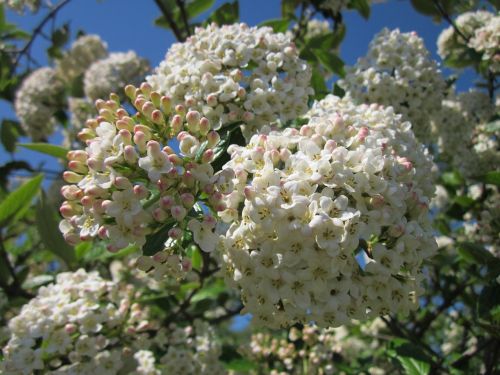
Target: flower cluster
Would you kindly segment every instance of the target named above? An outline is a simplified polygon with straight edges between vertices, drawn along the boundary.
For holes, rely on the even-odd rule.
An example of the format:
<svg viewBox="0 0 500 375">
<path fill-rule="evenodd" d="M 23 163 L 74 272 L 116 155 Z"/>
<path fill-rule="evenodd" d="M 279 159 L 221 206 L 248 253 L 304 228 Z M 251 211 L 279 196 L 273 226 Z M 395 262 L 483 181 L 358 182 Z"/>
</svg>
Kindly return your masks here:
<svg viewBox="0 0 500 375">
<path fill-rule="evenodd" d="M 150 69 L 149 64 L 146 60 L 139 57 L 132 51 L 124 53 L 120 52 L 112 53 L 106 58 L 95 62 L 86 70 L 84 78 L 84 90 L 85 94 L 90 100 L 94 101 L 100 98 L 106 98 L 110 93 L 122 92 L 123 87 L 128 84 L 136 84 L 140 83 L 144 76 Z"/>
<path fill-rule="evenodd" d="M 454 58 L 460 59 L 462 64 L 472 63 L 472 58 L 469 53 L 471 49 L 482 55 L 482 60 L 490 60 L 490 66 L 495 72 L 499 71 L 500 57 L 498 53 L 500 18 L 492 13 L 484 10 L 479 10 L 472 12 L 467 12 L 462 14 L 456 18 L 455 24 L 460 33 L 457 33 L 455 29 L 451 26 L 442 31 L 437 41 L 438 53 L 442 59 Z"/>
<path fill-rule="evenodd" d="M 149 328 L 146 310 L 131 302 L 132 291 L 113 282 L 102 279 L 96 272 L 88 273 L 82 270 L 58 274 L 56 283 L 39 289 L 38 295 L 22 308 L 21 313 L 9 321 L 10 338 L 3 350 L 4 360 L 0 365 L 0 372 L 8 374 L 31 374 L 39 370 L 45 373 L 70 374 L 116 374 L 124 366 L 126 351 L 122 349 L 128 345 L 132 346 L 139 341 L 140 334 Z"/>
<path fill-rule="evenodd" d="M 98 236 L 109 241 L 108 249 L 114 252 L 133 243 L 140 247 L 146 243 L 146 235 L 164 231 L 167 241 L 153 258 L 142 258 L 140 268 L 146 270 L 153 268 L 159 274 L 190 269 L 189 261 L 182 259 L 183 248 L 180 243 L 184 231 L 189 229 L 202 250 L 209 252 L 214 250 L 218 237 L 213 232 L 216 222 L 213 216 L 203 211 L 197 202 L 214 212 L 225 210 L 224 196 L 232 191 L 233 172 L 229 169 L 215 173 L 211 165 L 215 157 L 214 148 L 221 138 L 212 128 L 209 120 L 196 111 L 188 110 L 182 105 L 173 106 L 171 98 L 152 90 L 149 84 L 143 83 L 139 89 L 129 85 L 125 90 L 138 112 L 133 117 L 121 106 L 117 95 L 111 95 L 108 101 L 98 100 L 96 104 L 99 114 L 96 119 L 88 120 L 85 128 L 79 134 L 79 138 L 87 144 L 86 149 L 68 152 L 69 168 L 62 176 L 70 184 L 63 187 L 61 191 L 66 200 L 59 209 L 64 219 L 59 226 L 66 240 L 72 244 Z M 172 141 L 177 138 L 179 151 L 174 151 Z"/>
<path fill-rule="evenodd" d="M 57 62 L 57 66 L 56 68 L 59 76 L 67 82 L 70 83 L 76 78 L 83 74 L 89 67 L 92 64 L 98 60 L 105 58 L 108 54 L 107 49 L 107 44 L 101 40 L 98 35 L 85 35 L 80 37 L 73 43 L 71 47 Z M 109 95 L 111 91 L 106 94 Z"/>
<path fill-rule="evenodd" d="M 255 361 L 264 372 L 271 370 L 270 374 L 293 374 L 312 373 L 320 375 L 329 375 L 338 373 L 341 367 L 336 367 L 342 363 L 348 363 L 352 365 L 364 350 L 373 351 L 379 344 L 377 337 L 379 333 L 384 327 L 384 323 L 380 319 L 376 319 L 372 322 L 359 325 L 361 331 L 359 336 L 351 335 L 345 327 L 321 329 L 313 325 L 307 325 L 299 328 L 295 327 L 290 328 L 286 337 L 276 337 L 269 333 L 261 332 L 252 335 L 250 344 L 240 349 L 246 356 Z M 374 374 L 376 368 L 372 367 L 368 373 Z"/>
<path fill-rule="evenodd" d="M 422 261 L 433 254 L 436 248 L 428 216 L 428 205 L 434 191 L 431 175 L 432 162 L 424 147 L 416 141 L 408 122 L 403 122 L 391 107 L 384 108 L 376 105 L 355 105 L 347 99 L 328 96 L 310 110 L 311 121 L 300 128 L 255 135 L 246 147 L 231 146 L 231 161 L 226 165 L 235 171 L 235 190 L 227 198 L 228 209 L 220 213 L 224 221 L 235 220 L 222 240 L 226 281 L 240 289 L 245 312 L 252 313 L 255 324 L 277 327 L 314 321 L 320 327 L 347 324 L 352 319 L 362 320 L 391 312 L 406 312 L 417 305 L 420 278 L 419 269 Z M 242 204 L 241 215 L 237 208 Z"/>
<path fill-rule="evenodd" d="M 71 115 L 70 119 L 73 130 L 77 132 L 81 131 L 85 126 L 86 122 L 88 119 L 96 117 L 97 113 L 95 106 L 87 98 L 70 97 L 68 100 L 68 109 Z"/>
<path fill-rule="evenodd" d="M 30 12 L 35 13 L 39 10 L 41 2 L 40 0 L 0 0 L 0 5 L 4 4 L 9 8 L 15 11 L 20 14 L 24 14 L 25 8 L 28 8 Z"/>
<path fill-rule="evenodd" d="M 428 142 L 430 133 L 429 115 L 439 109 L 443 98 L 446 85 L 436 62 L 432 59 L 422 40 L 415 32 L 407 33 L 402 33 L 397 29 L 392 31 L 385 29 L 374 37 L 370 44 L 367 56 L 359 59 L 355 65 L 347 68 L 346 77 L 338 83 L 346 92 L 348 96 L 361 103 L 374 103 L 393 106 L 396 112 L 403 114 L 403 119 L 411 122 L 416 136 L 421 142 Z"/>
<path fill-rule="evenodd" d="M 35 141 L 43 140 L 54 131 L 55 120 L 54 116 L 57 111 L 63 108 L 64 96 L 64 84 L 57 75 L 55 70 L 48 67 L 44 67 L 34 71 L 24 79 L 20 87 L 17 91 L 14 105 L 16 113 L 25 132 Z"/>
<path fill-rule="evenodd" d="M 319 36 L 327 34 L 331 32 L 331 28 L 329 22 L 325 20 L 322 21 L 317 19 L 313 19 L 309 21 L 308 20 L 306 27 L 305 39 L 310 39 Z"/>
<path fill-rule="evenodd" d="M 205 28 L 197 28 L 194 35 L 185 42 L 174 44 L 168 52 L 165 59 L 151 76 L 146 79 L 159 92 L 171 96 L 174 104 L 180 104 L 198 111 L 210 120 L 216 129 L 223 126 L 234 123 L 244 124 L 244 134 L 248 137 L 257 129 L 264 125 L 279 120 L 282 124 L 307 112 L 308 97 L 313 93 L 310 84 L 311 73 L 306 63 L 298 57 L 298 52 L 290 37 L 280 33 L 274 33 L 270 27 L 252 27 L 242 24 L 219 26 L 212 24 Z"/>
<path fill-rule="evenodd" d="M 486 127 L 486 123 L 495 115 L 495 106 L 491 103 L 487 94 L 473 90 L 472 91 L 449 95 L 442 103 L 442 108 L 432 116 L 432 122 L 433 130 L 437 137 L 441 155 L 447 160 L 466 177 L 480 176 L 492 170 L 497 169 L 500 164 L 500 156 L 498 152 L 498 140 L 500 136 L 499 131 L 489 131 Z"/>
</svg>

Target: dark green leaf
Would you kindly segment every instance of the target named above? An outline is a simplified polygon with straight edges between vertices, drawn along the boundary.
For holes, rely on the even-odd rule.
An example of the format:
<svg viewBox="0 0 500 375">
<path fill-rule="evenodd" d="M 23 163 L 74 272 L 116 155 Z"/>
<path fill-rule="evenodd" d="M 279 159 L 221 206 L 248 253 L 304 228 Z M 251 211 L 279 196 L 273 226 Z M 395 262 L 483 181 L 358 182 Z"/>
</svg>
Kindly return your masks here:
<svg viewBox="0 0 500 375">
<path fill-rule="evenodd" d="M 34 151 L 62 159 L 66 159 L 66 154 L 67 156 L 68 150 L 60 146 L 55 145 L 46 143 L 25 143 L 23 144 L 18 144 L 18 146 Z"/>
<path fill-rule="evenodd" d="M 458 187 L 464 184 L 464 180 L 460 173 L 456 171 L 452 171 L 454 172 L 446 172 L 442 174 L 441 178 L 444 184 L 451 187 Z"/>
<path fill-rule="evenodd" d="M 370 4 L 368 0 L 351 0 L 350 5 L 349 3 L 349 8 L 354 9 L 355 9 L 366 19 L 368 19 L 370 15 Z"/>
<path fill-rule="evenodd" d="M 282 33 L 286 32 L 288 28 L 290 23 L 290 19 L 273 19 L 262 22 L 257 26 L 268 26 L 270 27 L 277 33 L 281 32 Z"/>
<path fill-rule="evenodd" d="M 414 8 L 419 12 L 425 15 L 436 16 L 440 16 L 438 9 L 434 6 L 433 1 L 427 0 L 411 0 L 411 3 Z"/>
<path fill-rule="evenodd" d="M 500 120 L 495 120 L 485 125 L 485 131 L 491 133 L 500 132 Z"/>
<path fill-rule="evenodd" d="M 225 366 L 226 370 L 230 370 L 238 372 L 248 372 L 253 370 L 257 370 L 258 368 L 257 364 L 247 359 L 243 358 L 238 358 L 240 359 L 235 359 L 224 365 Z"/>
<path fill-rule="evenodd" d="M 165 242 L 168 237 L 168 232 L 173 226 L 176 222 L 171 222 L 173 223 L 168 223 L 155 232 L 151 234 L 146 237 L 146 242 L 142 249 L 144 255 L 152 256 L 158 252 L 163 250 L 165 247 Z"/>
<path fill-rule="evenodd" d="M 186 8 L 188 16 L 190 19 L 194 18 L 208 10 L 215 4 L 215 0 L 194 0 L 188 3 Z"/>
<path fill-rule="evenodd" d="M 225 3 L 215 10 L 208 18 L 206 22 L 209 23 L 214 22 L 219 25 L 229 24 L 233 24 L 239 20 L 239 4 L 237 0 L 232 2 Z"/>
<path fill-rule="evenodd" d="M 500 294 L 498 291 L 497 285 L 494 280 L 490 285 L 485 286 L 481 292 L 477 301 L 477 315 L 483 319 L 489 319 L 492 313 L 497 309 L 500 304 Z"/>
<path fill-rule="evenodd" d="M 311 82 L 311 84 L 314 90 L 314 97 L 316 100 L 320 100 L 325 97 L 329 93 L 323 76 L 319 71 L 317 68 L 313 68 Z"/>
<path fill-rule="evenodd" d="M 53 32 L 51 38 L 53 46 L 57 47 L 61 47 L 65 45 L 69 39 L 70 35 L 69 27 L 69 23 L 65 23 L 64 25 L 57 29 Z"/>
<path fill-rule="evenodd" d="M 473 263 L 481 265 L 485 265 L 495 260 L 495 257 L 481 245 L 469 242 L 462 242 L 457 244 L 457 249 L 460 256 L 469 263 Z"/>
<path fill-rule="evenodd" d="M 481 181 L 485 183 L 500 186 L 500 172 L 496 171 L 493 171 L 489 172 L 481 178 Z"/>
<path fill-rule="evenodd" d="M 472 206 L 473 205 L 475 201 L 471 197 L 465 196 L 456 196 L 453 201 L 459 205 L 464 208 L 468 208 Z"/>
<path fill-rule="evenodd" d="M 72 269 L 75 265 L 76 259 L 75 250 L 66 243 L 59 229 L 58 216 L 57 211 L 48 203 L 44 194 L 43 193 L 36 207 L 36 221 L 39 234 L 42 241 L 48 250 L 60 258 Z"/>
<path fill-rule="evenodd" d="M 329 71 L 338 75 L 341 77 L 345 77 L 344 63 L 337 55 L 332 52 L 321 49 L 313 49 L 313 52 L 323 66 L 325 66 Z"/>
<path fill-rule="evenodd" d="M 339 97 L 342 98 L 345 96 L 345 90 L 340 87 L 336 82 L 333 87 L 333 93 L 334 95 Z"/>
<path fill-rule="evenodd" d="M 417 359 L 410 357 L 405 357 L 397 356 L 396 358 L 398 359 L 405 371 L 406 375 L 428 375 L 430 371 L 430 364 L 426 362 L 417 360 Z"/>
<path fill-rule="evenodd" d="M 18 138 L 22 133 L 22 131 L 18 122 L 12 120 L 4 119 L 1 124 L 0 134 L 0 138 L 3 145 L 7 152 L 14 152 L 16 147 L 16 143 Z"/>
<path fill-rule="evenodd" d="M 215 299 L 218 295 L 226 290 L 226 286 L 222 280 L 218 279 L 213 283 L 203 288 L 194 295 L 191 301 L 194 303 L 198 302 L 205 299 Z"/>
<path fill-rule="evenodd" d="M 283 18 L 286 18 L 295 19 L 295 8 L 297 7 L 300 2 L 300 0 L 282 0 L 281 3 L 281 13 Z"/>
<path fill-rule="evenodd" d="M 31 202 L 38 192 L 44 176 L 41 174 L 34 177 L 26 182 L 14 191 L 9 194 L 0 204 L 0 226 L 4 226 L 9 221 L 10 225 L 23 215 L 29 207 Z"/>
</svg>

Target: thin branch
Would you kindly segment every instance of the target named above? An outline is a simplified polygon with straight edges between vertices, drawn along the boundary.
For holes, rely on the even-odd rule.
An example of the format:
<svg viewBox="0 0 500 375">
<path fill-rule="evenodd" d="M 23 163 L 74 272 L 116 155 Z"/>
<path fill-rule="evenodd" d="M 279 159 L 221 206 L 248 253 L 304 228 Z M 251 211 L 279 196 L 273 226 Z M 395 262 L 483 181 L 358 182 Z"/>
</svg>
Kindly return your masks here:
<svg viewBox="0 0 500 375">
<path fill-rule="evenodd" d="M 169 26 L 172 30 L 176 38 L 179 42 L 183 42 L 185 39 L 177 25 L 174 20 L 170 11 L 164 4 L 161 0 L 155 0 L 155 2 L 161 11 L 167 22 Z"/>
<path fill-rule="evenodd" d="M 436 8 L 444 19 L 451 25 L 457 34 L 461 36 L 463 40 L 467 43 L 468 42 L 470 38 L 463 34 L 463 32 L 457 27 L 456 23 L 452 20 L 450 16 L 442 6 L 439 2 L 438 0 L 433 0 L 433 3 Z"/>
<path fill-rule="evenodd" d="M 42 34 L 43 29 L 50 20 L 55 18 L 57 14 L 64 6 L 68 4 L 72 0 L 63 0 L 50 10 L 50 11 L 42 20 L 33 31 L 33 33 L 29 41 L 26 43 L 17 56 L 11 69 L 11 72 L 14 72 L 18 65 L 22 57 L 27 54 L 35 40 L 38 36 Z"/>
</svg>

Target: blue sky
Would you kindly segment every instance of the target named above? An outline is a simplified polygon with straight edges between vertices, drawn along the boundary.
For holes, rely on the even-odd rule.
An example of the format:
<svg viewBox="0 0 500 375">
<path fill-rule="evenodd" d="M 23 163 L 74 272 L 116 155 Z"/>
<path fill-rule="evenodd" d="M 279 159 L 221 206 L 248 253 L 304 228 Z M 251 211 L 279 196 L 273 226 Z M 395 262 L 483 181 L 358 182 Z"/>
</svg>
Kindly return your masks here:
<svg viewBox="0 0 500 375">
<path fill-rule="evenodd" d="M 174 41 L 173 35 L 167 30 L 155 26 L 153 21 L 160 13 L 153 0 L 73 0 L 59 13 L 57 21 L 60 25 L 68 20 L 74 37 L 78 29 L 89 33 L 97 33 L 108 43 L 109 51 L 122 51 L 135 50 L 139 55 L 148 59 L 152 66 L 156 66 L 163 58 L 168 48 Z M 434 23 L 431 18 L 420 15 L 411 6 L 409 0 L 389 0 L 385 3 L 373 5 L 370 20 L 365 20 L 357 12 L 351 11 L 345 13 L 344 18 L 347 28 L 347 34 L 340 51 L 342 59 L 348 64 L 353 64 L 357 58 L 365 54 L 369 43 L 373 36 L 385 26 L 391 29 L 398 28 L 404 32 L 415 31 L 423 38 L 427 47 L 432 53 L 435 59 L 439 60 L 436 51 L 436 41 L 439 34 L 447 25 Z M 265 20 L 280 17 L 280 0 L 240 0 L 240 20 L 253 26 Z M 32 30 L 41 18 L 40 14 L 32 16 L 20 16 L 8 10 L 6 19 L 19 25 L 26 30 Z M 42 38 L 38 38 L 33 49 L 33 56 L 42 64 L 47 64 L 45 49 L 49 44 Z M 49 166 L 55 164 L 37 154 L 24 150 L 15 158 L 22 159 L 35 158 L 40 162 L 47 160 Z M 0 100 L 0 119 L 14 116 L 10 104 Z M 471 74 L 465 74 L 458 84 L 460 91 L 470 87 Z M 11 158 L 1 149 L 0 154 L 0 164 Z M 216 6 L 223 4 L 223 0 L 217 0 Z"/>
</svg>

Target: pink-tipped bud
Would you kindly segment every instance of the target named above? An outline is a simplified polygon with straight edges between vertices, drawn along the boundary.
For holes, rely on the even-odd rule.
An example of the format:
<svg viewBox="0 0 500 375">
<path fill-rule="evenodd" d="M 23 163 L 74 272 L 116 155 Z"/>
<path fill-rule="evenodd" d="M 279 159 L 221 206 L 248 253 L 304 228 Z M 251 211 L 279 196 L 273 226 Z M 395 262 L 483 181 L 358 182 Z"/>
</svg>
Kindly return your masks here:
<svg viewBox="0 0 500 375">
<path fill-rule="evenodd" d="M 333 140 L 329 139 L 331 140 L 327 140 L 325 144 L 324 149 L 330 152 L 334 152 L 332 151 L 337 147 L 337 143 Z"/>
<path fill-rule="evenodd" d="M 156 91 L 152 91 L 150 94 L 150 99 L 156 108 L 160 108 L 161 104 L 161 94 Z"/>
<path fill-rule="evenodd" d="M 76 183 L 80 182 L 83 178 L 83 176 L 74 172 L 70 171 L 65 171 L 63 174 L 63 180 L 69 183 Z"/>
<path fill-rule="evenodd" d="M 300 129 L 300 135 L 310 137 L 313 133 L 313 129 L 308 125 L 303 125 Z"/>
<path fill-rule="evenodd" d="M 77 328 L 75 324 L 69 323 L 65 325 L 64 330 L 66 333 L 71 335 L 72 334 L 76 332 Z"/>
<path fill-rule="evenodd" d="M 129 189 L 133 186 L 132 185 L 130 181 L 127 177 L 119 176 L 118 176 L 114 179 L 113 184 L 114 186 L 119 189 Z"/>
<path fill-rule="evenodd" d="M 132 164 L 136 164 L 137 161 L 139 157 L 134 147 L 130 145 L 128 145 L 124 147 L 124 158 L 127 163 Z"/>
<path fill-rule="evenodd" d="M 280 160 L 280 155 L 278 150 L 275 149 L 270 151 L 270 157 L 274 165 L 276 165 Z"/>
<path fill-rule="evenodd" d="M 191 172 L 187 171 L 182 175 L 182 182 L 188 187 L 193 187 L 194 185 L 196 180 L 195 179 Z"/>
<path fill-rule="evenodd" d="M 161 99 L 161 106 L 163 110 L 163 112 L 167 115 L 171 113 L 172 107 L 171 98 L 168 96 L 162 96 Z"/>
<path fill-rule="evenodd" d="M 185 217 L 187 213 L 186 209 L 182 206 L 176 205 L 171 208 L 171 214 L 174 219 L 178 221 L 182 221 Z"/>
<path fill-rule="evenodd" d="M 86 128 L 82 130 L 77 134 L 77 137 L 80 141 L 85 142 L 94 138 L 95 138 L 96 134 L 95 133 L 92 129 Z"/>
<path fill-rule="evenodd" d="M 282 149 L 281 148 L 280 153 L 281 160 L 285 162 L 290 158 L 291 154 L 290 150 L 286 149 Z"/>
<path fill-rule="evenodd" d="M 186 113 L 186 109 L 184 105 L 180 104 L 179 104 L 175 106 L 175 112 L 179 115 L 183 117 Z"/>
<path fill-rule="evenodd" d="M 189 111 L 186 116 L 186 120 L 190 131 L 197 131 L 201 117 L 199 112 L 197 111 Z"/>
<path fill-rule="evenodd" d="M 165 196 L 160 199 L 160 204 L 162 208 L 167 209 L 171 208 L 175 203 L 175 199 L 173 197 L 169 196 Z"/>
<path fill-rule="evenodd" d="M 211 95 L 208 95 L 206 101 L 207 99 L 207 104 L 212 107 L 214 107 L 218 104 L 217 95 L 213 94 L 209 94 Z"/>
<path fill-rule="evenodd" d="M 172 130 L 174 134 L 177 134 L 181 131 L 182 127 L 182 117 L 179 115 L 174 115 L 171 120 L 170 125 Z"/>
<path fill-rule="evenodd" d="M 190 208 L 194 205 L 195 201 L 195 199 L 193 195 L 189 193 L 184 193 L 180 196 L 181 200 L 181 201 L 186 208 Z"/>
<path fill-rule="evenodd" d="M 156 109 L 156 110 L 153 111 L 151 115 L 151 119 L 154 123 L 159 124 L 164 124 L 164 119 L 163 115 L 161 111 Z"/>
<path fill-rule="evenodd" d="M 207 149 L 203 154 L 201 159 L 202 163 L 210 163 L 213 161 L 214 157 L 214 151 L 211 149 Z"/>
<path fill-rule="evenodd" d="M 185 272 L 189 272 L 191 270 L 192 266 L 191 260 L 187 258 L 185 259 L 183 259 L 181 264 L 182 266 L 182 270 Z"/>
<path fill-rule="evenodd" d="M 175 228 L 171 228 L 168 232 L 168 236 L 173 239 L 176 240 L 181 238 L 183 233 L 183 232 L 180 228 L 176 227 Z"/>
<path fill-rule="evenodd" d="M 154 219 L 158 222 L 164 222 L 167 218 L 168 216 L 166 212 L 162 209 L 158 207 L 159 208 L 154 209 L 152 215 Z"/>
<path fill-rule="evenodd" d="M 255 190 L 251 187 L 247 186 L 244 189 L 244 193 L 245 197 L 247 200 L 251 200 L 255 198 L 256 194 Z"/>
<path fill-rule="evenodd" d="M 146 144 L 147 140 L 145 133 L 141 132 L 143 131 L 137 131 L 139 132 L 135 132 L 133 139 L 135 144 L 136 144 L 141 152 L 144 152 L 146 148 Z"/>
<path fill-rule="evenodd" d="M 183 159 L 178 156 L 179 155 L 174 154 L 170 154 L 169 156 L 168 154 L 168 158 L 171 163 L 177 166 L 181 166 L 183 163 Z"/>
<path fill-rule="evenodd" d="M 72 205 L 67 202 L 65 202 L 60 206 L 59 211 L 64 218 L 69 218 L 75 215 L 76 212 L 75 211 Z"/>
<path fill-rule="evenodd" d="M 145 96 L 148 98 L 152 90 L 152 88 L 150 84 L 146 82 L 144 82 L 140 84 L 140 89 Z"/>
<path fill-rule="evenodd" d="M 219 143 L 220 139 L 220 137 L 218 133 L 216 131 L 212 130 L 207 135 L 207 139 L 208 147 L 212 148 Z"/>
<path fill-rule="evenodd" d="M 230 111 L 228 114 L 228 119 L 233 122 L 237 120 L 238 118 L 238 113 L 235 111 Z"/>
<path fill-rule="evenodd" d="M 122 140 L 124 144 L 128 145 L 131 144 L 132 140 L 132 136 L 130 131 L 125 129 L 121 129 L 118 133 Z"/>
<path fill-rule="evenodd" d="M 132 85 L 127 85 L 124 90 L 127 97 L 132 101 L 134 101 L 136 97 L 136 87 Z"/>
<path fill-rule="evenodd" d="M 116 121 L 116 125 L 117 129 L 126 129 L 124 130 L 132 131 L 134 127 L 134 123 L 133 121 L 130 117 L 126 116 L 125 116 L 118 120 Z"/>
<path fill-rule="evenodd" d="M 210 122 L 206 117 L 202 117 L 199 122 L 199 131 L 201 135 L 207 135 L 211 128 Z"/>
<path fill-rule="evenodd" d="M 72 160 L 68 162 L 68 168 L 77 173 L 84 174 L 88 172 L 88 168 L 87 165 L 80 161 Z"/>
<path fill-rule="evenodd" d="M 145 186 L 141 185 L 134 185 L 133 189 L 134 193 L 134 194 L 137 198 L 142 200 L 143 199 L 147 198 L 149 195 L 149 191 Z"/>
<path fill-rule="evenodd" d="M 116 113 L 117 117 L 120 119 L 122 119 L 124 117 L 128 117 L 128 112 L 123 108 L 118 108 L 115 113 Z"/>
<path fill-rule="evenodd" d="M 61 194 L 65 199 L 72 200 L 80 199 L 83 195 L 83 191 L 75 185 L 66 185 L 61 188 Z"/>
<path fill-rule="evenodd" d="M 206 194 L 210 195 L 214 193 L 215 189 L 215 188 L 214 184 L 210 183 L 204 186 L 203 185 L 203 190 Z"/>
</svg>

